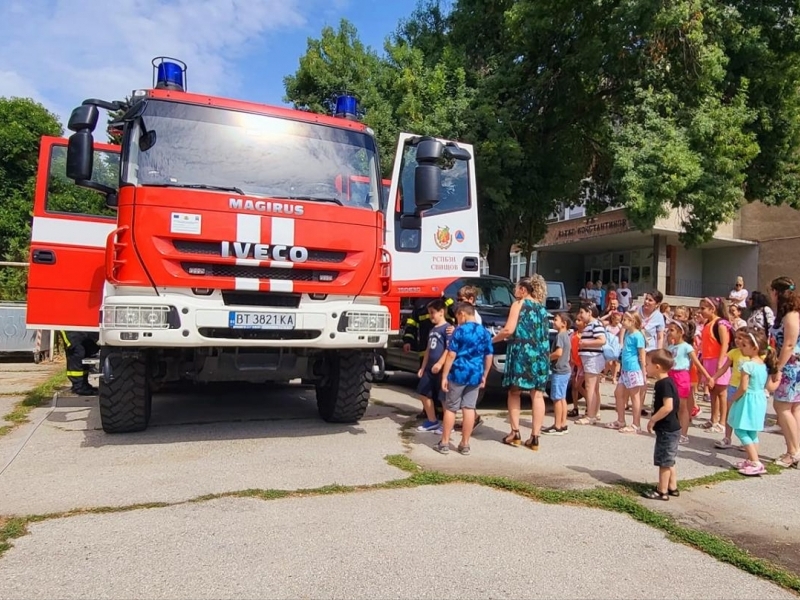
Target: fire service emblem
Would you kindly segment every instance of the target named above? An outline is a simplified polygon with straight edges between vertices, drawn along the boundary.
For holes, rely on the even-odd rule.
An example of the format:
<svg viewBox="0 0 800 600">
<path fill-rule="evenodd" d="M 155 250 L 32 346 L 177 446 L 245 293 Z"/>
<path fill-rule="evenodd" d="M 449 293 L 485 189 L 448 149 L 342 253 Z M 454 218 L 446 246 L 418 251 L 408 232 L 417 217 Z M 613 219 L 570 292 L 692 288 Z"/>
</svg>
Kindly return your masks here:
<svg viewBox="0 0 800 600">
<path fill-rule="evenodd" d="M 436 244 L 440 249 L 445 250 L 451 246 L 453 242 L 453 237 L 448 226 L 444 227 L 438 227 L 438 228 L 434 235 L 434 239 Z"/>
</svg>

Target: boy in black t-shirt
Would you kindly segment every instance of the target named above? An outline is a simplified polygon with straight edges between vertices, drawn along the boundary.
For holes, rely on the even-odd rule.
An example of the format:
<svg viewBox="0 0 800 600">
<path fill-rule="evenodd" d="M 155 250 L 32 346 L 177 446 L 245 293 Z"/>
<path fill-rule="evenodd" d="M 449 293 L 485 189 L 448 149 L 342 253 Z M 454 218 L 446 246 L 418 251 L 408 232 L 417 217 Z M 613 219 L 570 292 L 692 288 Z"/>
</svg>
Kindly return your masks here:
<svg viewBox="0 0 800 600">
<path fill-rule="evenodd" d="M 654 454 L 654 464 L 659 467 L 659 480 L 656 488 L 643 494 L 646 498 L 667 501 L 670 496 L 679 496 L 677 485 L 676 457 L 681 433 L 681 428 L 678 415 L 680 400 L 676 384 L 668 375 L 674 363 L 671 353 L 663 348 L 646 353 L 646 369 L 648 377 L 655 378 L 653 414 L 648 423 L 648 432 L 656 435 Z"/>
</svg>

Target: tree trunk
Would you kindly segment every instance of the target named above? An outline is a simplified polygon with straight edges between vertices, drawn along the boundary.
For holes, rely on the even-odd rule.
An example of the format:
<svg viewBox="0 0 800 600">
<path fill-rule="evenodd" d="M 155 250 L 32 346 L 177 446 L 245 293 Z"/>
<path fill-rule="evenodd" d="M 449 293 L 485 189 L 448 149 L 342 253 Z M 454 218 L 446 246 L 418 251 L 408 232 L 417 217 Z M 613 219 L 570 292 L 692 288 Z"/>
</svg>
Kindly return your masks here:
<svg viewBox="0 0 800 600">
<path fill-rule="evenodd" d="M 489 272 L 491 274 L 508 278 L 510 275 L 510 251 L 514 242 L 514 237 L 513 232 L 508 231 L 504 231 L 503 235 L 498 243 L 494 244 L 488 249 L 487 256 L 487 261 L 489 265 Z"/>
<path fill-rule="evenodd" d="M 525 254 L 526 258 L 526 266 L 525 271 L 527 276 L 532 276 L 533 274 L 531 263 L 532 255 L 534 251 L 533 252 L 532 246 L 531 246 L 528 252 Z"/>
</svg>

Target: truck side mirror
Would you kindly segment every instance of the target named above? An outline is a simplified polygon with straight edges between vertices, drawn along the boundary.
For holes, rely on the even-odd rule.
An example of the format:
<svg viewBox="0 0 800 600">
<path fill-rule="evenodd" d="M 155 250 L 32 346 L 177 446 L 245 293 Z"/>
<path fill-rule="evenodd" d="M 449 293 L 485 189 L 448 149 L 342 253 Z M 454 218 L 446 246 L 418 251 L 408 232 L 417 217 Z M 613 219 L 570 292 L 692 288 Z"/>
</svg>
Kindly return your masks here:
<svg viewBox="0 0 800 600">
<path fill-rule="evenodd" d="M 472 158 L 470 153 L 465 149 L 461 148 L 454 143 L 451 142 L 447 144 L 443 150 L 443 156 L 448 159 L 463 161 L 467 161 Z"/>
<path fill-rule="evenodd" d="M 68 121 L 68 130 L 75 132 L 88 129 L 91 133 L 96 127 L 99 116 L 99 112 L 97 106 L 91 105 L 81 105 L 73 110 Z"/>
<path fill-rule="evenodd" d="M 77 183 L 91 180 L 93 169 L 94 147 L 93 136 L 91 130 L 84 128 L 70 136 L 68 143 L 67 152 L 66 171 L 67 177 L 73 180 Z"/>
<path fill-rule="evenodd" d="M 415 204 L 418 211 L 423 211 L 429 209 L 439 202 L 441 189 L 441 170 L 437 165 L 423 164 L 418 164 L 415 170 Z"/>
</svg>

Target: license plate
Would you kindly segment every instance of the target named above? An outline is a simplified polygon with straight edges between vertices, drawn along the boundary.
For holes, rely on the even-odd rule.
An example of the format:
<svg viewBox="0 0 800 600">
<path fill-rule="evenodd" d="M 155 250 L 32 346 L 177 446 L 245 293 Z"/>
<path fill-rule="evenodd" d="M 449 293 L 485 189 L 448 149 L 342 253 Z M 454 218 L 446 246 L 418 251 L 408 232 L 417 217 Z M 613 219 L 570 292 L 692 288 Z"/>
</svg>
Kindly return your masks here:
<svg viewBox="0 0 800 600">
<path fill-rule="evenodd" d="M 295 315 L 290 313 L 275 313 L 253 312 L 229 311 L 229 327 L 235 329 L 282 329 L 286 330 L 295 328 Z"/>
</svg>

